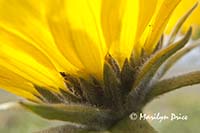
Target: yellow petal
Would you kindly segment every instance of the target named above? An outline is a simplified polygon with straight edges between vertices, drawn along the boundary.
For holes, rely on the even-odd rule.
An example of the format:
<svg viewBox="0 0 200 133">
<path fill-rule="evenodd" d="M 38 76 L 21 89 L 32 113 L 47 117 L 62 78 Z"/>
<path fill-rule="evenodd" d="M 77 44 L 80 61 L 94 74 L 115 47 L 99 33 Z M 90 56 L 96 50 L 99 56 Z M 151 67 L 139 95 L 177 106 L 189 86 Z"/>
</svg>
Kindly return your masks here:
<svg viewBox="0 0 200 133">
<path fill-rule="evenodd" d="M 41 86 L 45 86 L 49 88 L 51 88 L 51 90 L 59 92 L 58 91 L 58 89 L 61 88 L 65 88 L 64 83 L 60 81 L 63 81 L 51 71 L 47 69 L 47 70 L 38 64 L 32 61 L 32 62 L 28 62 L 31 64 L 25 64 L 24 62 L 20 62 L 19 60 L 14 59 L 10 59 L 6 58 L 2 59 L 0 57 L 0 65 L 4 67 L 7 67 L 10 71 L 14 72 L 19 75 L 30 81 L 30 82 Z M 28 58 L 23 58 L 23 60 L 26 59 Z M 37 67 L 38 69 L 34 68 Z M 32 66 L 29 65 L 33 64 L 32 65 Z M 30 59 L 28 60 L 30 61 Z M 13 82 L 15 82 L 14 80 Z M 38 70 L 39 69 L 41 70 Z M 59 79 L 56 79 L 57 78 Z"/>
<path fill-rule="evenodd" d="M 11 47 L 15 49 L 17 49 L 26 53 L 29 54 L 40 63 L 51 69 L 55 69 L 54 65 L 51 62 L 39 49 L 34 46 L 36 44 L 30 40 L 29 40 L 25 37 L 14 31 L 8 29 L 0 26 L 0 43 L 1 43 L 0 47 L 7 46 Z"/>
<path fill-rule="evenodd" d="M 118 1 L 113 0 L 109 1 L 107 0 L 103 0 L 102 5 L 102 15 L 101 13 L 102 21 L 102 26 L 108 47 L 110 47 L 111 54 L 113 54 L 115 58 L 117 58 L 120 63 L 121 64 L 125 58 L 130 56 L 133 48 L 136 49 L 140 49 L 140 48 L 136 42 L 143 32 L 145 28 L 149 22 L 155 10 L 157 0 L 148 0 L 150 1 L 142 0 L 134 0 L 136 1 L 128 0 L 116 0 Z"/>
<path fill-rule="evenodd" d="M 153 51 L 163 32 L 166 26 L 169 19 L 177 5 L 179 4 L 181 0 L 159 0 L 164 2 L 161 3 L 161 5 L 155 16 L 155 17 L 150 24 L 149 28 L 148 26 L 146 30 L 147 31 L 149 31 L 145 41 L 144 48 L 145 51 L 149 54 Z"/>
<path fill-rule="evenodd" d="M 0 88 L 6 90 L 19 96 L 21 96 L 28 99 L 35 101 L 39 100 L 34 96 L 40 96 L 40 95 L 35 89 L 32 84 L 33 83 L 31 83 L 26 79 L 25 79 L 17 74 L 13 72 L 12 72 L 6 68 L 1 66 L 0 67 Z"/>
<path fill-rule="evenodd" d="M 59 71 L 67 70 L 71 71 L 76 69 L 64 58 L 64 57 L 59 51 L 56 46 L 52 37 L 49 31 L 48 26 L 45 19 L 46 1 L 36 0 L 19 0 L 21 1 L 15 0 L 1 0 L 0 3 L 0 26 L 6 29 L 15 33 L 18 32 L 17 34 L 21 36 L 23 36 L 32 41 L 36 48 L 40 49 L 52 62 L 56 67 Z"/>
<path fill-rule="evenodd" d="M 118 2 L 117 6 L 114 8 L 115 10 L 109 12 L 117 12 L 113 15 L 112 13 L 110 16 L 107 17 L 107 18 L 112 17 L 113 17 L 113 19 L 112 22 L 115 23 L 115 20 L 119 21 L 117 25 L 112 29 L 117 28 L 118 28 L 119 32 L 118 30 L 117 34 L 120 34 L 118 39 L 117 41 L 115 40 L 112 42 L 111 43 L 110 52 L 113 56 L 114 58 L 118 59 L 119 63 L 122 64 L 122 63 L 125 58 L 130 56 L 131 54 L 135 39 L 137 31 L 138 22 L 139 16 L 139 0 L 134 1 L 132 0 L 127 0 L 123 1 L 117 1 Z M 120 13 L 119 18 L 117 18 L 117 19 L 114 17 L 112 16 L 116 15 Z M 110 26 L 110 23 L 107 23 L 109 25 L 106 27 Z M 116 7 L 119 6 L 120 4 L 120 8 Z M 111 1 L 114 3 L 116 1 Z M 119 26 L 120 25 L 119 29 L 117 26 Z M 105 20 L 103 21 L 106 21 L 106 19 L 105 17 Z M 111 9 L 113 8 L 111 7 L 110 7 Z M 116 31 L 115 29 L 114 32 Z M 109 20 L 107 21 L 109 22 Z M 110 32 L 109 30 L 108 32 Z M 112 35 L 112 32 L 111 33 Z"/>
<path fill-rule="evenodd" d="M 111 43 L 115 42 L 119 41 L 120 37 L 120 32 L 122 24 L 122 19 L 124 12 L 124 8 L 126 1 L 118 0 L 102 0 L 101 13 L 101 23 L 103 32 L 106 42 L 108 49 L 113 44 Z"/>
<path fill-rule="evenodd" d="M 49 25 L 53 34 L 56 44 L 67 60 L 69 60 L 74 66 L 78 67 L 83 71 L 96 75 L 102 75 L 103 64 L 104 58 L 106 51 L 106 46 L 104 41 L 102 32 L 100 26 L 100 5 L 101 5 L 100 1 L 84 0 L 70 0 L 66 1 L 63 1 L 54 7 L 47 16 L 49 21 Z"/>
<path fill-rule="evenodd" d="M 49 20 L 49 25 L 52 33 L 54 37 L 56 43 L 58 47 L 65 57 L 68 60 L 75 66 L 80 69 L 83 69 L 84 67 L 79 58 L 74 47 L 75 42 L 73 41 L 74 39 L 72 37 L 72 29 L 71 32 L 67 22 L 64 21 L 66 20 L 59 21 L 61 20 L 55 21 L 57 20 Z"/>
<path fill-rule="evenodd" d="M 138 22 L 139 20 L 138 25 L 137 36 L 136 38 L 141 36 L 141 35 L 144 31 L 144 30 L 148 24 L 154 13 L 156 9 L 157 4 L 157 0 L 139 0 L 139 18 Z M 152 6 L 149 6 L 150 5 Z"/>
<path fill-rule="evenodd" d="M 182 0 L 175 10 L 170 19 L 166 30 L 166 33 L 170 33 L 170 32 L 173 28 L 178 20 L 190 9 L 191 9 L 191 8 L 195 3 L 199 1 L 200 0 Z M 193 26 L 198 25 L 199 27 L 200 23 L 200 16 L 199 18 L 200 11 L 200 7 L 199 5 L 189 17 L 184 24 L 181 31 L 186 32 L 189 27 L 193 25 Z"/>
<path fill-rule="evenodd" d="M 0 87 L 7 91 L 16 95 L 27 99 L 34 102 L 39 102 L 39 103 L 42 101 L 40 100 L 35 96 L 31 93 L 27 91 L 25 91 L 21 89 L 8 85 L 9 86 L 5 85 L 2 85 L 0 81 L 1 86 L 0 84 Z"/>
<path fill-rule="evenodd" d="M 27 91 L 33 94 L 38 95 L 40 94 L 34 89 L 34 88 L 32 84 L 22 77 L 11 71 L 6 68 L 5 68 L 1 66 L 0 67 L 0 72 L 1 70 L 0 77 L 0 87 L 1 85 L 6 86 L 11 86 L 16 88 L 21 89 L 25 91 Z"/>
<path fill-rule="evenodd" d="M 158 6 L 157 0 L 140 0 L 139 3 L 139 18 L 138 22 L 136 38 L 133 50 L 133 55 L 135 56 L 136 60 L 139 56 L 143 47 L 144 46 L 140 44 L 142 44 L 145 42 L 139 42 L 141 38 L 142 34 L 144 34 L 144 35 L 148 33 L 148 32 L 144 30 L 146 29 L 145 28 L 150 25 L 147 24 L 149 24 L 151 19 L 152 19 L 154 12 L 155 14 L 156 9 Z M 145 33 L 143 32 L 145 31 Z M 149 6 L 150 5 L 152 6 Z"/>
<path fill-rule="evenodd" d="M 54 89 L 63 88 L 64 88 L 64 84 L 58 72 L 54 69 L 50 69 L 46 67 L 40 63 L 30 55 L 20 50 L 20 48 L 18 49 L 15 47 L 10 47 L 12 42 L 8 42 L 4 44 L 1 41 L 0 43 L 0 54 L 1 52 L 0 59 L 0 66 L 4 67 L 14 72 L 30 81 L 34 83 L 42 86 L 53 87 Z M 16 41 L 14 41 L 19 44 L 21 43 Z"/>
</svg>

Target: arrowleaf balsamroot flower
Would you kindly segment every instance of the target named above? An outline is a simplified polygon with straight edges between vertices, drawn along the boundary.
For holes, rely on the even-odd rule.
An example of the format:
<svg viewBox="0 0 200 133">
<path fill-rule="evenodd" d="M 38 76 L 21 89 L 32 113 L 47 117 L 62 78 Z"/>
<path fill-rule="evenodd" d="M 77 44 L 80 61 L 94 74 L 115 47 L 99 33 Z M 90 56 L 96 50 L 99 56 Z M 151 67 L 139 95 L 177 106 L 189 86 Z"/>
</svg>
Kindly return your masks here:
<svg viewBox="0 0 200 133">
<path fill-rule="evenodd" d="M 145 104 L 158 95 L 162 94 L 162 90 L 158 87 L 164 83 L 160 79 L 168 69 L 168 67 L 161 67 L 161 65 L 170 66 L 177 60 L 165 61 L 169 58 L 180 57 L 196 46 L 189 47 L 186 51 L 183 48 L 190 38 L 193 29 L 189 28 L 183 38 L 177 41 L 172 40 L 167 46 L 163 47 L 163 34 L 170 18 L 172 14 L 182 0 L 76 0 L 0 0 L 0 87 L 25 98 L 41 104 L 32 104 L 22 103 L 22 105 L 30 109 L 34 112 L 48 119 L 55 119 L 79 123 L 95 129 L 108 129 L 114 125 L 119 121 L 125 118 L 133 111 L 141 111 Z M 181 13 L 182 17 L 173 31 L 179 31 L 182 24 L 198 5 L 195 0 L 188 10 Z M 180 87 L 198 83 L 200 82 L 200 78 L 188 81 L 184 85 L 168 86 L 166 92 Z M 200 76 L 198 72 L 190 74 L 191 78 Z M 119 128 L 112 128 L 113 131 Z M 157 75 L 159 71 L 162 75 Z M 172 35 L 176 36 L 176 32 Z M 56 105 L 59 102 L 60 106 Z"/>
</svg>

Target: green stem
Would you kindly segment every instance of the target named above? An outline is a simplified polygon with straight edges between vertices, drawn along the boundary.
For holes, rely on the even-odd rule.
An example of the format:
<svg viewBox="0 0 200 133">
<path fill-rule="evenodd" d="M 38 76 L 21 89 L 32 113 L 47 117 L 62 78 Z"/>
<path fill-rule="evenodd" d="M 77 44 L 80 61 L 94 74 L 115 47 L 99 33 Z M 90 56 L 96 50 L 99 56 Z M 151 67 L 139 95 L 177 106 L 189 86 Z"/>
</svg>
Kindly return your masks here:
<svg viewBox="0 0 200 133">
<path fill-rule="evenodd" d="M 151 90 L 147 97 L 147 101 L 149 101 L 154 98 L 165 93 L 175 90 L 179 88 L 192 85 L 200 83 L 200 71 L 194 71 L 196 72 L 192 72 L 185 74 L 174 77 L 168 79 L 162 80 L 157 83 L 151 87 Z"/>
</svg>

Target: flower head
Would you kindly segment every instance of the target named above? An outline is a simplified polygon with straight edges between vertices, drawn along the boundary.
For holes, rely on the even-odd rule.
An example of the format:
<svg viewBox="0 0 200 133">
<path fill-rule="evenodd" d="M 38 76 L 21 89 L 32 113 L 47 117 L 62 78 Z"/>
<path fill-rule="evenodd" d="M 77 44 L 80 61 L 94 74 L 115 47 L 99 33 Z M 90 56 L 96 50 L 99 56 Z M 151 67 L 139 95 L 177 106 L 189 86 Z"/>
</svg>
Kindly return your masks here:
<svg viewBox="0 0 200 133">
<path fill-rule="evenodd" d="M 73 122 L 85 125 L 88 129 L 116 131 L 124 131 L 123 126 L 127 129 L 137 132 L 151 132 L 152 128 L 145 125 L 145 123 L 131 122 L 126 118 L 132 112 L 140 112 L 145 105 L 154 98 L 162 94 L 184 86 L 200 83 L 200 72 L 198 71 L 163 80 L 161 79 L 170 67 L 179 59 L 198 45 L 192 45 L 184 47 L 190 38 L 192 33 L 192 28 L 188 28 L 180 40 L 175 39 L 181 27 L 194 10 L 198 5 L 197 0 L 190 0 L 189 7 L 182 12 L 182 6 L 177 7 L 180 3 L 185 4 L 186 0 L 19 0 L 0 0 L 0 87 L 34 102 L 38 102 L 40 104 L 22 103 L 20 104 L 47 119 L 53 119 Z M 168 41 L 163 41 L 167 24 L 170 29 L 173 24 L 173 29 L 169 37 Z M 186 21 L 186 26 L 194 22 L 197 18 Z M 140 131 L 133 129 L 139 125 Z M 175 27 L 174 21 L 177 22 Z"/>
<path fill-rule="evenodd" d="M 102 92 L 102 80 L 116 80 L 109 76 L 104 76 L 109 73 L 112 75 L 113 70 L 120 75 L 124 65 L 126 66 L 126 62 L 133 62 L 135 69 L 145 62 L 144 54 L 147 58 L 156 51 L 158 43 L 173 12 L 181 0 L 147 0 L 108 0 L 61 0 L 55 1 L 27 0 L 0 0 L 0 65 L 0 86 L 5 89 L 11 92 L 31 100 L 38 101 L 42 99 L 43 95 L 51 94 L 56 96 L 64 93 L 73 97 L 80 98 L 84 100 L 88 98 L 88 94 L 82 90 L 85 85 L 87 89 L 92 81 L 96 86 L 91 88 L 101 88 L 95 91 Z M 104 65 L 107 61 L 108 66 Z"/>
</svg>

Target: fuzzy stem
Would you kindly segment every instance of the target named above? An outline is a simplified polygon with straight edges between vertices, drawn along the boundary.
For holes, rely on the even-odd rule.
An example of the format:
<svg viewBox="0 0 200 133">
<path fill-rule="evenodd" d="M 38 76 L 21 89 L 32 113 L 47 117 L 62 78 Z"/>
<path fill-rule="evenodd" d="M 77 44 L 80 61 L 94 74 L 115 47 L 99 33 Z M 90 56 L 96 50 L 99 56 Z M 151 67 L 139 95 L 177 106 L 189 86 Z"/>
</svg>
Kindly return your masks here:
<svg viewBox="0 0 200 133">
<path fill-rule="evenodd" d="M 147 97 L 147 101 L 149 101 L 154 98 L 165 93 L 175 90 L 179 88 L 192 85 L 200 83 L 200 71 L 194 71 L 196 72 L 192 72 L 181 75 L 167 79 L 163 80 L 160 81 L 151 87 L 152 88 L 150 92 Z"/>
</svg>

